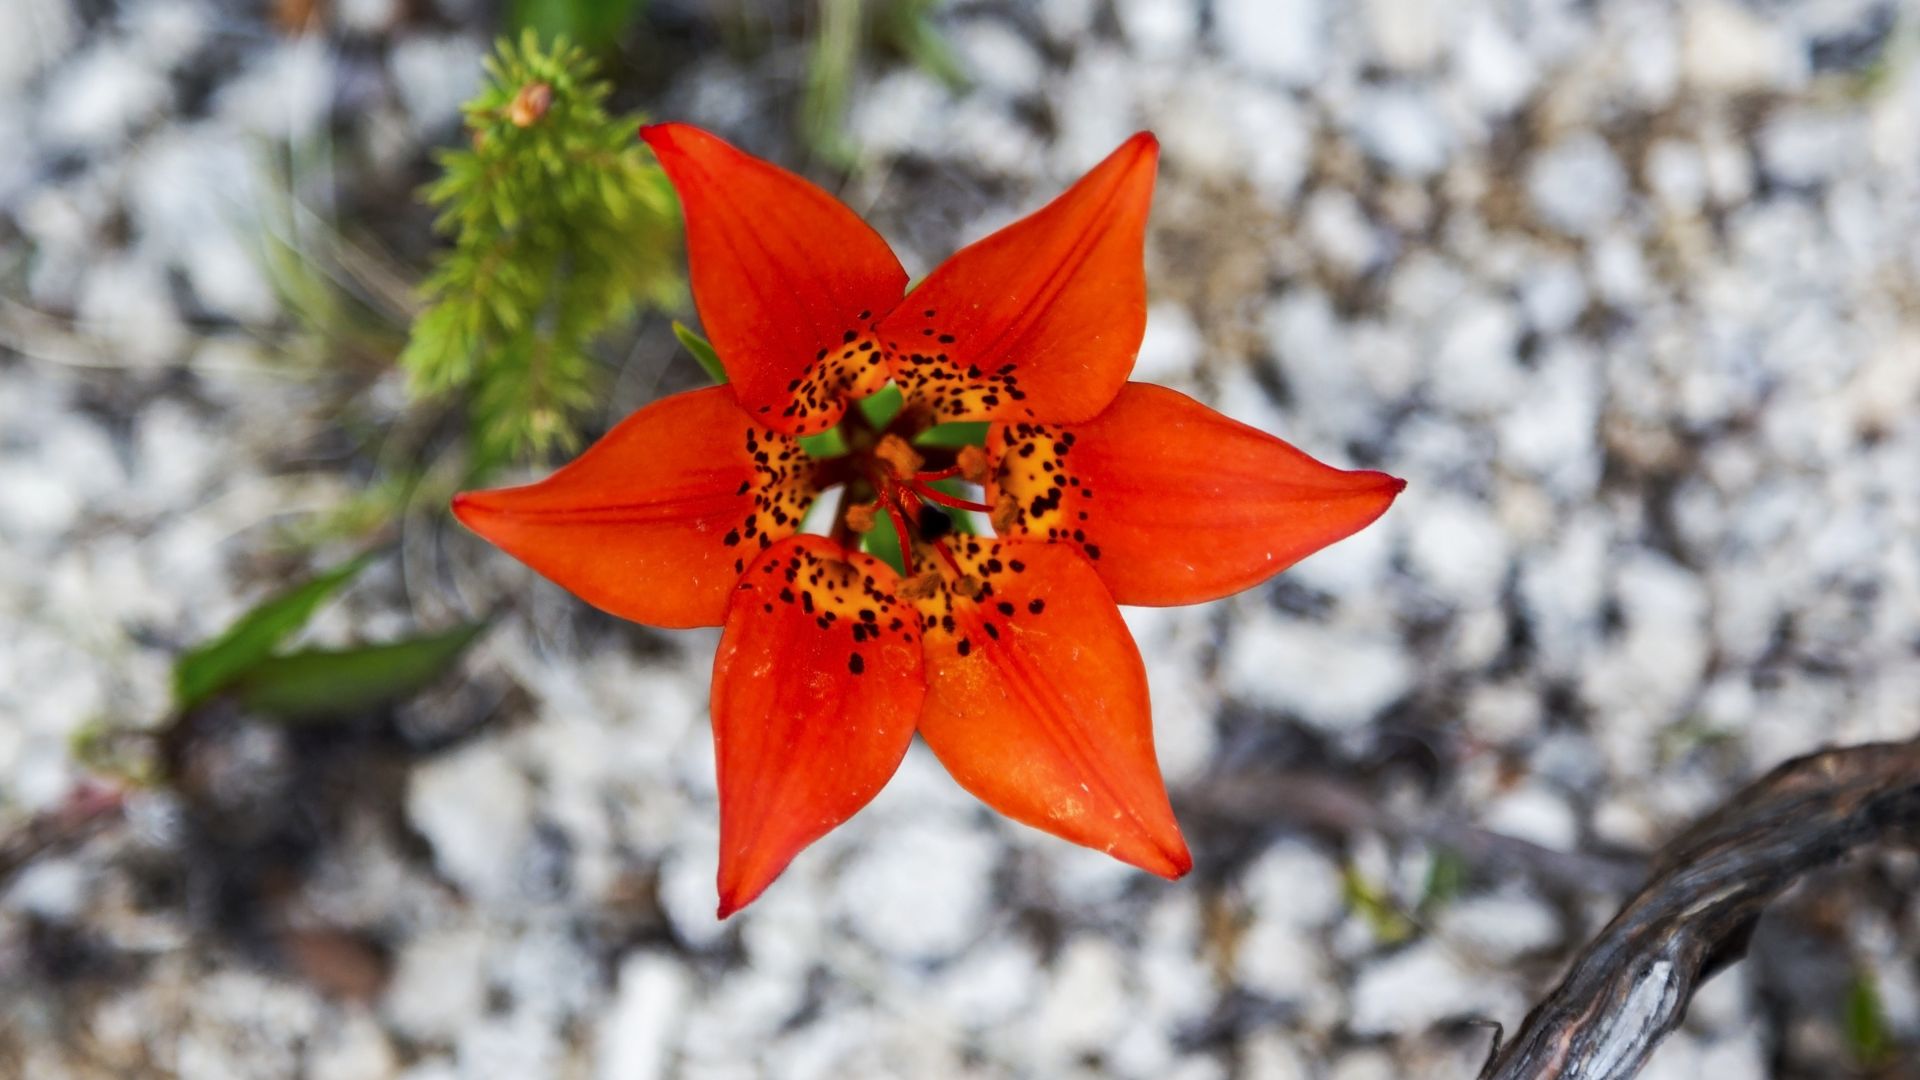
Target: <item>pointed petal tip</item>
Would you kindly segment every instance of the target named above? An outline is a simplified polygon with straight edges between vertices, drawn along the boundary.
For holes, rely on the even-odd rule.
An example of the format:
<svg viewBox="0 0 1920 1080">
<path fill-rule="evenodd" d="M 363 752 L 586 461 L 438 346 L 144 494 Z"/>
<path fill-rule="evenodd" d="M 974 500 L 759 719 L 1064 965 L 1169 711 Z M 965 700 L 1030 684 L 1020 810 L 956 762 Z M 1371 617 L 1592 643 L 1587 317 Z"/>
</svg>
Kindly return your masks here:
<svg viewBox="0 0 1920 1080">
<path fill-rule="evenodd" d="M 1151 839 L 1152 846 L 1150 856 L 1136 863 L 1140 868 L 1170 881 L 1179 880 L 1188 874 L 1194 866 L 1192 855 L 1183 838 L 1177 831 L 1171 837 Z"/>
<path fill-rule="evenodd" d="M 487 496 L 492 493 L 485 491 L 464 491 L 456 494 L 451 501 L 450 508 L 456 519 L 473 532 L 485 535 L 483 523 L 492 517 L 498 509 Z"/>
<path fill-rule="evenodd" d="M 457 493 L 450 502 L 450 509 L 456 519 L 469 530 L 498 546 L 501 538 L 499 529 L 515 515 L 515 494 L 523 489 L 506 488 L 468 491 Z"/>
<path fill-rule="evenodd" d="M 764 866 L 753 868 L 723 855 L 717 882 L 718 901 L 716 911 L 716 919 L 725 920 L 754 903 L 773 883 L 786 868 L 786 863 L 782 863 L 769 875 Z"/>
<path fill-rule="evenodd" d="M 1183 844 L 1180 850 L 1172 860 L 1171 872 L 1163 875 L 1169 880 L 1178 880 L 1186 876 L 1193 868 L 1194 863 L 1191 854 Z"/>
<path fill-rule="evenodd" d="M 722 867 L 717 883 L 718 899 L 715 918 L 724 921 L 748 906 L 771 884 L 771 880 L 761 882 L 751 887 L 737 866 L 728 865 Z"/>
<path fill-rule="evenodd" d="M 1104 164 L 1118 165 L 1122 172 L 1127 173 L 1143 169 L 1149 173 L 1156 172 L 1160 150 L 1160 143 L 1154 132 L 1142 130 L 1129 137 L 1106 157 Z"/>
<path fill-rule="evenodd" d="M 1362 498 L 1369 501 L 1380 500 L 1378 504 L 1382 512 L 1405 490 L 1408 481 L 1381 471 L 1366 469 L 1339 470 L 1334 481 L 1334 491 L 1350 497 Z"/>
<path fill-rule="evenodd" d="M 663 122 L 641 124 L 637 130 L 638 137 L 651 147 L 657 150 L 672 143 L 675 130 L 686 126 L 679 123 Z"/>
<path fill-rule="evenodd" d="M 1358 470 L 1357 475 L 1371 482 L 1368 486 L 1384 492 L 1390 501 L 1404 491 L 1407 486 L 1407 480 L 1374 470 Z"/>
</svg>

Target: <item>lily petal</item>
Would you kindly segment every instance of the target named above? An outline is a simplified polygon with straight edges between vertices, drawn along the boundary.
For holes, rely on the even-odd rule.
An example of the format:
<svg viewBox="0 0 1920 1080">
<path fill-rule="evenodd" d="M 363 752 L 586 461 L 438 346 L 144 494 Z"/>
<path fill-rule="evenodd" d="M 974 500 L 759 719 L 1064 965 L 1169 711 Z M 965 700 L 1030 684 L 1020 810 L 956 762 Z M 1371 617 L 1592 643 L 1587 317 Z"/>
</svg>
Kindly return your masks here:
<svg viewBox="0 0 1920 1080">
<path fill-rule="evenodd" d="M 734 593 L 716 658 L 711 705 L 720 798 L 719 917 L 724 918 L 756 898 L 801 850 L 863 808 L 893 775 L 910 744 L 925 693 L 918 615 L 895 598 L 896 576 L 884 563 L 819 536 L 796 536 L 774 545 L 756 558 Z"/>
<path fill-rule="evenodd" d="M 1035 419 L 1048 422 L 1088 420 L 1110 402 L 1132 368 L 1145 328 L 1144 232 L 1159 151 L 1153 135 L 1138 133 L 1046 207 L 959 251 L 938 268 L 877 326 L 891 357 L 897 383 L 941 420 Z"/>
<path fill-rule="evenodd" d="M 1085 559 L 1064 545 L 999 541 L 959 535 L 950 539 L 955 559 L 968 575 L 920 603 L 926 629 L 927 697 L 919 728 L 931 749 L 960 785 L 1004 815 L 1168 878 L 1180 877 L 1193 863 L 1174 818 L 1155 758 L 1144 665 L 1116 606 Z"/>
<path fill-rule="evenodd" d="M 796 530 L 816 491 L 811 462 L 796 440 L 755 425 L 723 386 L 674 395 L 639 410 L 571 462 L 537 484 L 514 488 L 462 493 L 453 500 L 453 512 L 469 528 L 590 604 L 623 618 L 663 627 L 718 625 L 723 621 L 733 587 L 755 553 Z"/>
<path fill-rule="evenodd" d="M 1323 464 L 1278 438 L 1239 423 L 1176 391 L 1148 384 L 1128 383 L 1105 412 L 1087 423 L 1061 426 L 998 424 L 987 442 L 995 476 L 987 498 L 1005 508 L 996 524 L 1007 534 L 1072 543 L 1089 558 L 1118 603 L 1151 606 L 1197 603 L 1240 592 L 1378 519 L 1405 485 L 1403 481 L 1376 471 L 1345 471 Z"/>
<path fill-rule="evenodd" d="M 680 123 L 644 126 L 639 133 L 656 154 L 683 202 L 692 289 L 704 330 L 715 347 L 741 405 L 765 425 L 790 434 L 812 434 L 834 425 L 849 399 L 878 391 L 889 374 L 866 330 L 870 321 L 899 302 L 908 277 L 884 239 L 846 206 L 803 178 L 741 151 L 707 132 Z"/>
</svg>

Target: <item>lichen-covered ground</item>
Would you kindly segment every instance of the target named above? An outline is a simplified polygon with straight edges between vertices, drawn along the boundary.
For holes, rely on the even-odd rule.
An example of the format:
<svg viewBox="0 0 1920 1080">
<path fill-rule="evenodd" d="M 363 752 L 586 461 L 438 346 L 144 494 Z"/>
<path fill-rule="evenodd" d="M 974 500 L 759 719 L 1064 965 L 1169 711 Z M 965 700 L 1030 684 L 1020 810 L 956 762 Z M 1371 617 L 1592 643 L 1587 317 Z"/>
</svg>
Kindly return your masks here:
<svg viewBox="0 0 1920 1080">
<path fill-rule="evenodd" d="M 1472 1076 L 1489 1040 L 1477 1017 L 1513 1025 L 1632 882 L 1637 859 L 1756 773 L 1812 747 L 1920 734 L 1920 15 L 1897 0 L 963 0 L 938 21 L 974 81 L 963 93 L 884 57 L 863 68 L 849 123 L 861 160 L 838 190 L 894 240 L 912 272 L 1041 201 L 1138 127 L 1157 131 L 1165 153 L 1148 245 L 1153 308 L 1137 377 L 1175 385 L 1342 465 L 1387 468 L 1410 486 L 1379 525 L 1247 595 L 1197 608 L 1128 612 L 1152 679 L 1160 754 L 1198 858 L 1191 878 L 1167 884 L 1011 824 L 980 809 L 919 749 L 875 805 L 802 857 L 760 902 L 724 925 L 712 920 L 715 816 L 705 688 L 714 634 L 650 632 L 597 615 L 420 506 L 407 513 L 399 547 L 313 628 L 319 640 L 377 639 L 497 608 L 498 622 L 450 685 L 378 722 L 290 730 L 218 716 L 193 741 L 190 785 L 111 799 L 73 761 L 77 731 L 161 720 L 171 658 L 279 584 L 347 550 L 323 525 L 388 462 L 446 437 L 409 428 L 390 332 L 432 247 L 413 195 L 430 146 L 451 141 L 490 28 L 461 0 L 336 0 L 293 35 L 240 2 L 11 0 L 0 8 L 0 888 L 0 1075 L 28 1077 L 1112 1077 L 1360 1080 Z M 1645 1075 L 1669 1078 L 1908 1076 L 1920 1065 L 1920 862 L 1878 852 L 1798 889 L 1758 928 L 1753 956 L 1714 981 Z M 804 47 L 777 12 L 751 48 L 723 36 L 696 0 L 655 0 L 651 43 L 614 67 L 631 103 L 802 164 L 791 124 Z M 323 334 L 261 268 L 268 236 L 351 280 L 366 307 Z M 698 374 L 653 318 L 632 339 L 602 424 Z M 1527 840 L 1497 860 L 1463 859 L 1437 840 L 1466 830 Z"/>
</svg>

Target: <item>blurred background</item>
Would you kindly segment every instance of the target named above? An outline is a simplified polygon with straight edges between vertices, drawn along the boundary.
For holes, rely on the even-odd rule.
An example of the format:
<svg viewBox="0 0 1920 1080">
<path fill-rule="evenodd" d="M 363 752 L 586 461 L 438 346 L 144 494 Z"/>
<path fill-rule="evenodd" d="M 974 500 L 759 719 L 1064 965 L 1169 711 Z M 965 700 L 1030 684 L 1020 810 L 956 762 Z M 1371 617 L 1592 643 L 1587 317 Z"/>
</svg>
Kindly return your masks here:
<svg viewBox="0 0 1920 1080">
<path fill-rule="evenodd" d="M 829 0 L 0 0 L 0 1075 L 40 1078 L 1111 1077 L 1355 1080 L 1473 1076 L 1495 1020 L 1511 1028 L 1639 879 L 1647 854 L 1762 770 L 1813 748 L 1920 734 L 1920 12 L 1898 0 Z M 465 480 L 535 475 L 639 405 L 705 379 L 671 322 L 690 319 L 672 204 L 631 134 L 634 114 L 694 122 L 820 181 L 877 225 L 914 273 L 1038 204 L 1140 127 L 1165 146 L 1147 249 L 1152 313 L 1135 377 L 1176 386 L 1341 466 L 1386 468 L 1411 484 L 1381 523 L 1251 593 L 1202 607 L 1127 612 L 1150 669 L 1160 756 L 1197 859 L 1189 879 L 1168 884 L 995 817 L 958 790 L 920 747 L 873 806 L 806 853 L 758 903 L 724 925 L 713 920 L 716 818 L 705 692 L 715 633 L 658 633 L 595 613 L 449 523 L 443 500 Z M 1751 958 L 1712 981 L 1648 1077 L 1914 1077 L 1920 1045 L 1920 859 L 1889 851 L 1859 857 L 1790 894 L 1757 928 Z M 503 210 L 473 188 L 554 154 L 557 131 L 586 138 L 618 180 L 577 192 L 517 173 Z M 592 63 L 608 87 L 527 123 L 526 80 Z M 583 54 L 508 57 L 491 87 L 481 61 L 520 29 L 571 36 Z M 474 284 L 503 244 L 538 280 Z M 515 233 L 516 207 L 559 214 L 555 233 Z M 554 283 L 583 310 L 556 317 Z"/>
</svg>

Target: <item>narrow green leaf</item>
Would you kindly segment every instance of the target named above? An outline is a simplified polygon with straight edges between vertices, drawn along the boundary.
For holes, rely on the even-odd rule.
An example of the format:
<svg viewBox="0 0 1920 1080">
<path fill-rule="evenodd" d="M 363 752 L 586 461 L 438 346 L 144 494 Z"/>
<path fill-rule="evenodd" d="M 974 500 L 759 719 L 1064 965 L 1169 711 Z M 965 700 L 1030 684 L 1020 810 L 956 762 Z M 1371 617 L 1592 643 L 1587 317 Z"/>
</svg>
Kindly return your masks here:
<svg viewBox="0 0 1920 1080">
<path fill-rule="evenodd" d="M 306 721 L 348 717 L 413 696 L 443 674 L 486 626 L 471 622 L 440 633 L 395 642 L 338 650 L 306 650 L 263 660 L 233 687 L 239 701 L 249 709 L 288 721 Z"/>
<path fill-rule="evenodd" d="M 1861 1066 L 1873 1068 L 1885 1063 L 1892 1046 L 1892 1039 L 1877 988 L 1871 976 L 1862 972 L 1848 990 L 1843 1006 L 1843 1025 L 1852 1055 Z"/>
<path fill-rule="evenodd" d="M 728 381 L 726 372 L 711 344 L 696 332 L 676 319 L 672 325 L 675 336 L 714 381 L 723 384 Z"/>
<path fill-rule="evenodd" d="M 820 0 L 818 26 L 811 48 L 799 109 L 800 135 L 815 153 L 839 166 L 851 164 L 858 150 L 845 131 L 846 110 L 861 46 L 862 0 Z"/>
<path fill-rule="evenodd" d="M 1418 908 L 1423 913 L 1435 911 L 1451 903 L 1464 892 L 1469 869 L 1464 859 L 1454 849 L 1441 847 L 1434 852 L 1427 874 Z"/>
<path fill-rule="evenodd" d="M 1417 929 L 1406 914 L 1399 909 L 1387 892 L 1370 881 L 1356 867 L 1348 866 L 1342 872 L 1342 889 L 1347 905 L 1365 921 L 1377 940 L 1384 944 L 1394 944 L 1411 938 Z"/>
<path fill-rule="evenodd" d="M 983 446 L 990 426 L 989 422 L 957 421 L 937 425 L 924 432 L 914 440 L 918 446 L 942 448 L 958 448 L 970 445 Z"/>
<path fill-rule="evenodd" d="M 943 82 L 956 93 L 966 89 L 969 82 L 967 73 L 929 17 L 933 4 L 904 0 L 890 6 L 883 18 L 881 32 L 890 43 L 924 71 Z"/>
<path fill-rule="evenodd" d="M 320 606 L 360 573 L 372 559 L 371 553 L 356 558 L 297 587 L 271 597 L 247 612 L 220 636 L 189 651 L 177 660 L 174 667 L 174 696 L 177 709 L 191 709 L 257 667 L 282 642 L 305 626 Z"/>
</svg>

